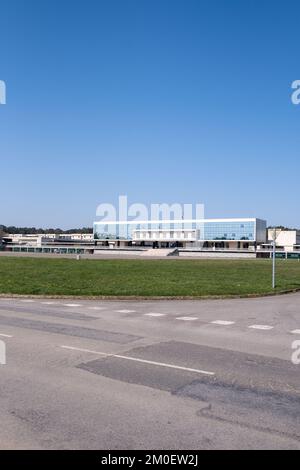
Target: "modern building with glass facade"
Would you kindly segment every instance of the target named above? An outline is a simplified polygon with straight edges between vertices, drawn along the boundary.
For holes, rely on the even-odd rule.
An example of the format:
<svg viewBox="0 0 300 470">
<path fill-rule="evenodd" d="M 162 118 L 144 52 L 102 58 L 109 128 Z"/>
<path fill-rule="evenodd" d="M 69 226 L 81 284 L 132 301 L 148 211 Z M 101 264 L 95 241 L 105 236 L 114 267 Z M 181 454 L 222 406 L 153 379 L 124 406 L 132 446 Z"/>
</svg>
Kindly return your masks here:
<svg viewBox="0 0 300 470">
<path fill-rule="evenodd" d="M 265 243 L 267 235 L 266 230 L 266 221 L 255 218 L 236 218 L 232 219 L 208 219 L 176 220 L 159 220 L 155 221 L 151 220 L 141 221 L 100 221 L 94 223 L 94 236 L 98 245 L 114 247 L 141 246 L 159 248 L 170 248 L 174 247 L 187 248 L 200 248 L 248 249 L 254 248 L 259 244 Z"/>
</svg>

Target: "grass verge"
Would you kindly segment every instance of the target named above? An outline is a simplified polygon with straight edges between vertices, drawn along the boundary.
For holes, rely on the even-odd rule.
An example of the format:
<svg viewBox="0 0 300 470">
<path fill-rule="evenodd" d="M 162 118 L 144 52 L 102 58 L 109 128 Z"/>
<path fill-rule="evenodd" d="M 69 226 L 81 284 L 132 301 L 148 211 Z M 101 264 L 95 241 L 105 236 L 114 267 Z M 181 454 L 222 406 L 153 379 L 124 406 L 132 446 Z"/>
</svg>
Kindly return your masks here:
<svg viewBox="0 0 300 470">
<path fill-rule="evenodd" d="M 189 297 L 193 298 L 206 297 L 243 297 L 259 295 L 266 295 L 274 293 L 271 287 L 271 264 L 270 260 L 131 260 L 86 260 L 3 257 L 0 261 L 0 294 L 17 295 L 110 297 L 128 298 L 133 297 L 175 297 L 180 298 Z M 277 260 L 277 285 L 275 293 L 281 293 L 300 290 L 300 262 L 293 260 Z"/>
</svg>

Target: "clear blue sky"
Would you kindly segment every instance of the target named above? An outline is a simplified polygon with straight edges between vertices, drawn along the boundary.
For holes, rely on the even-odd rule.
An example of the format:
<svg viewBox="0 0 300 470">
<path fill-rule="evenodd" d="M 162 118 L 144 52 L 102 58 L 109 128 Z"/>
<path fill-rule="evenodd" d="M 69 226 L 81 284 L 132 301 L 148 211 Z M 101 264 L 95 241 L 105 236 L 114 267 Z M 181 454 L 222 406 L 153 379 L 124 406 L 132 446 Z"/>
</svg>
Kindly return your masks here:
<svg viewBox="0 0 300 470">
<path fill-rule="evenodd" d="M 263 217 L 270 223 L 300 227 L 299 196 L 300 166 L 300 107 L 291 104 L 291 82 L 300 78 L 299 41 L 299 1 L 179 0 L 1 0 L 0 77 L 7 85 L 7 104 L 0 107 L 0 129 L 1 191 L 0 224 L 72 227 L 93 224 L 97 204 L 116 201 L 118 194 L 127 194 L 130 202 L 154 203 L 165 202 L 205 203 L 207 217 Z"/>
</svg>

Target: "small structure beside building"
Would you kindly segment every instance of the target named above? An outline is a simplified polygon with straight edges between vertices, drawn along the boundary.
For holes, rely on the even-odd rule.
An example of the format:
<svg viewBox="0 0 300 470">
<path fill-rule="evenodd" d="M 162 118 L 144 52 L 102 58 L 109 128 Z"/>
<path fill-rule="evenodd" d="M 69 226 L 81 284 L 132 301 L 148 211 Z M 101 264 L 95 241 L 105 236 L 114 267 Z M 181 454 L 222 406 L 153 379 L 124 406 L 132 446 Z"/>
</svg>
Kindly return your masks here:
<svg viewBox="0 0 300 470">
<path fill-rule="evenodd" d="M 68 234 L 63 234 L 47 233 L 45 234 L 7 234 L 2 237 L 2 245 L 0 241 L 0 251 L 19 253 L 34 253 L 57 254 L 94 254 L 94 237 L 93 233 L 86 233 L 82 234 L 78 233 Z"/>
<path fill-rule="evenodd" d="M 94 237 L 93 233 L 83 234 L 79 233 L 67 234 L 45 233 L 47 234 L 8 234 L 3 237 L 3 241 L 8 245 L 21 245 L 41 247 L 43 245 L 51 244 L 56 243 L 94 243 Z"/>
<path fill-rule="evenodd" d="M 279 228 L 269 228 L 267 236 L 268 240 L 268 245 L 272 245 L 273 240 L 275 239 L 277 249 L 282 249 L 283 251 L 290 252 L 300 250 L 300 230 L 291 230 Z"/>
</svg>

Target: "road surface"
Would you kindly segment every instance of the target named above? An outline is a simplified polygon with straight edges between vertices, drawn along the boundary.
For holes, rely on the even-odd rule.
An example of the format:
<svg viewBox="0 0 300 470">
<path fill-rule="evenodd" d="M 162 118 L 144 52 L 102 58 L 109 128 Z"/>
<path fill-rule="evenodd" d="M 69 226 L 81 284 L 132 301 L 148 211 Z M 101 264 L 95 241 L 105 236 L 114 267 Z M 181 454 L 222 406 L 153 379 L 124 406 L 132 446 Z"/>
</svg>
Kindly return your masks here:
<svg viewBox="0 0 300 470">
<path fill-rule="evenodd" d="M 248 299 L 196 301 L 104 301 L 41 299 L 0 299 L 0 339 L 6 343 L 6 365 L 0 365 L 0 393 L 1 449 L 267 449 L 300 449 L 300 366 L 292 363 L 292 343 L 300 339 L 300 293 L 285 296 Z"/>
</svg>

